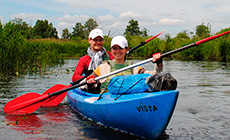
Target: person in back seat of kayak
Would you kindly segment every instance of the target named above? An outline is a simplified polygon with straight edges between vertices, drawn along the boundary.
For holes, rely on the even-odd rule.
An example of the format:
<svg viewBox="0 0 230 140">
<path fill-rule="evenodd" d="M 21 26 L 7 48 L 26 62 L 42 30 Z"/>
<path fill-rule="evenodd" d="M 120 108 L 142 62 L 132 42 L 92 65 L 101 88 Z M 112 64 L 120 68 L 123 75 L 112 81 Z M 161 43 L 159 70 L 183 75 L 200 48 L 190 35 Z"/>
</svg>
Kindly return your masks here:
<svg viewBox="0 0 230 140">
<path fill-rule="evenodd" d="M 107 50 L 103 47 L 104 43 L 104 38 L 102 30 L 98 29 L 94 29 L 90 32 L 88 42 L 90 43 L 90 47 L 86 50 L 88 54 L 81 57 L 75 69 L 74 73 L 72 77 L 72 82 L 74 82 L 84 77 L 83 74 L 87 75 L 86 76 L 91 74 L 101 63 L 102 65 L 102 61 L 107 60 L 112 60 L 113 58 L 111 52 L 105 51 Z"/>
<path fill-rule="evenodd" d="M 139 66 L 134 68 L 130 70 L 127 70 L 117 74 L 98 81 L 96 83 L 95 78 L 96 77 L 101 76 L 107 74 L 111 72 L 122 68 L 132 64 L 128 61 L 125 60 L 125 57 L 127 53 L 129 50 L 128 43 L 125 37 L 123 36 L 117 36 L 113 38 L 111 42 L 111 50 L 113 57 L 114 55 L 114 60 L 105 62 L 97 67 L 94 71 L 90 76 L 86 78 L 87 84 L 84 88 L 81 88 L 89 92 L 94 93 L 99 93 L 100 89 L 99 87 L 101 87 L 101 89 L 106 89 L 106 87 L 113 76 L 126 75 L 135 74 L 148 73 L 153 75 L 162 71 L 163 71 L 163 65 L 160 53 L 153 54 L 153 56 L 155 59 L 154 58 L 153 63 L 156 63 L 155 69 L 152 71 L 148 71 L 143 68 Z M 103 90 L 100 91 L 103 92 Z"/>
</svg>

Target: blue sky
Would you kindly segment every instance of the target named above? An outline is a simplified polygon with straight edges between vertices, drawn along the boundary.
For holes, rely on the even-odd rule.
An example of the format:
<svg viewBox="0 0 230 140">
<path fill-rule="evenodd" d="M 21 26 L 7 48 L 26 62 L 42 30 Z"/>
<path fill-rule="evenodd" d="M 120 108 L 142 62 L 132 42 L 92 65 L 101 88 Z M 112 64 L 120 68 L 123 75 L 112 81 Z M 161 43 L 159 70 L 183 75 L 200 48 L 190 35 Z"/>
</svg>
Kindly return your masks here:
<svg viewBox="0 0 230 140">
<path fill-rule="evenodd" d="M 202 24 L 202 22 L 206 25 L 209 23 L 211 27 L 212 34 L 214 34 L 222 29 L 230 27 L 230 0 L 190 0 L 192 1 L 184 0 L 118 0 L 114 1 L 106 0 L 99 0 L 95 1 L 89 0 L 0 0 L 0 19 L 3 24 L 8 22 L 16 17 L 21 18 L 31 26 L 35 24 L 38 19 L 42 20 L 47 19 L 48 21 L 53 23 L 53 25 L 58 31 L 60 38 L 63 29 L 68 28 L 70 33 L 77 22 L 84 24 L 89 18 L 94 18 L 106 36 L 110 32 L 110 36 L 123 35 L 123 34 L 130 19 L 138 20 L 140 29 L 146 28 L 149 30 L 148 35 L 155 35 L 162 31 L 165 31 L 173 37 L 183 30 L 187 30 L 189 32 L 195 32 L 196 26 Z"/>
</svg>

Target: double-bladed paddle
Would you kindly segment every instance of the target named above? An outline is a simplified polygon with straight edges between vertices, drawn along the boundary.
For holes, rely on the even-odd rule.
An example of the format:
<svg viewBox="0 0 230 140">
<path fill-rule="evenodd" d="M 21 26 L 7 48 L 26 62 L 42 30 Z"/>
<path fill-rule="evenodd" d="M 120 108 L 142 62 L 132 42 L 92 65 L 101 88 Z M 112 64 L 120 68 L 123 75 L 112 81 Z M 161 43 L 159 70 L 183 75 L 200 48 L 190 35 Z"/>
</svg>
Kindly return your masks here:
<svg viewBox="0 0 230 140">
<path fill-rule="evenodd" d="M 45 107 L 57 106 L 65 97 L 67 93 L 67 91 L 72 89 L 76 87 L 73 85 L 76 85 L 78 87 L 85 84 L 77 84 L 85 78 L 88 76 L 86 76 L 76 81 L 69 85 L 65 85 L 59 84 L 53 86 L 44 92 L 42 95 L 34 92 L 28 93 L 20 96 L 10 101 L 5 105 L 4 110 L 5 113 L 13 115 L 17 115 L 30 114 L 37 110 L 40 106 Z M 145 41 L 140 43 L 140 44 L 133 48 L 128 52 L 128 54 L 131 52 L 144 45 L 155 38 L 162 34 L 164 31 L 150 38 Z"/>
<path fill-rule="evenodd" d="M 84 82 L 77 85 L 72 86 L 72 84 L 68 85 L 69 86 L 60 85 L 56 85 L 47 90 L 47 94 L 41 95 L 37 93 L 31 92 L 33 93 L 28 93 L 20 96 L 8 102 L 4 107 L 4 112 L 7 114 L 15 115 L 19 115 L 30 114 L 37 110 L 43 103 L 47 101 L 47 99 L 53 100 L 53 102 L 57 102 L 58 104 L 63 100 L 66 94 L 62 94 L 70 90 L 81 86 L 86 84 L 88 83 Z M 177 49 L 168 52 L 161 55 L 162 58 L 166 57 L 173 54 L 184 50 L 201 44 L 206 42 L 217 38 L 227 34 L 230 33 L 230 31 L 226 31 L 226 32 L 216 35 L 206 38 L 196 42 Z M 148 59 L 140 62 L 126 67 L 120 69 L 99 77 L 95 78 L 95 82 L 96 81 L 103 79 L 107 77 L 121 72 L 130 69 L 147 63 L 152 61 L 155 58 L 150 58 Z M 62 99 L 58 96 L 63 96 L 62 100 L 59 99 Z"/>
</svg>

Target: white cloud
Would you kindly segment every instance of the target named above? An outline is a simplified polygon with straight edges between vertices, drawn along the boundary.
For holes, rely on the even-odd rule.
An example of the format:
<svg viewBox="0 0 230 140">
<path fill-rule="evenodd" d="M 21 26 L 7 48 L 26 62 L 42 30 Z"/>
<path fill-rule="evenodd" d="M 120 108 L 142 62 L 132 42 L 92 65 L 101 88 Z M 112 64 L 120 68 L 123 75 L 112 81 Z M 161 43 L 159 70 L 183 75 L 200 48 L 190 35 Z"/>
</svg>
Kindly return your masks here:
<svg viewBox="0 0 230 140">
<path fill-rule="evenodd" d="M 119 15 L 119 19 L 128 19 L 132 18 L 136 19 L 137 18 L 138 19 L 142 17 L 141 14 L 138 14 L 131 11 L 129 11 L 127 12 L 122 13 Z"/>
<path fill-rule="evenodd" d="M 112 22 L 116 20 L 117 19 L 113 16 L 109 14 L 110 15 L 103 16 L 99 16 L 96 18 L 98 22 L 104 22 L 102 23 L 108 22 Z"/>
<path fill-rule="evenodd" d="M 19 13 L 21 14 L 13 15 L 15 17 L 19 17 L 24 19 L 28 19 L 26 20 L 31 19 L 33 18 L 34 19 L 45 19 L 43 18 L 47 17 L 47 15 L 37 14 L 39 13 L 33 14 L 35 13 L 24 14 L 26 13 Z"/>
<path fill-rule="evenodd" d="M 62 29 L 69 28 L 71 27 L 71 28 L 75 26 L 75 24 L 73 23 L 63 22 L 59 22 L 57 26 L 58 28 L 64 30 Z"/>
<path fill-rule="evenodd" d="M 186 30 L 194 32 L 195 27 L 204 21 L 204 24 L 210 23 L 213 30 L 218 31 L 229 26 L 230 20 L 230 4 L 229 0 L 195 0 L 191 1 L 177 0 L 165 0 L 161 1 L 147 0 L 143 1 L 137 0 L 136 1 L 130 0 L 115 0 L 117 1 L 99 0 L 95 1 L 87 0 L 82 1 L 78 0 L 47 0 L 31 2 L 28 0 L 19 1 L 15 0 L 11 0 L 15 5 L 16 9 L 7 9 L 8 5 L 1 5 L 1 10 L 3 10 L 1 19 L 18 17 L 28 21 L 35 21 L 38 19 L 48 19 L 57 29 L 60 35 L 64 28 L 72 29 L 78 21 L 83 24 L 90 18 L 93 18 L 97 20 L 99 26 L 106 34 L 111 30 L 114 34 L 112 35 L 122 34 L 131 19 L 137 20 L 139 23 L 140 29 L 146 28 L 150 31 L 149 36 L 165 29 L 171 34 L 176 34 L 181 31 Z M 8 15 L 8 13 L 12 13 L 15 15 Z"/>
<path fill-rule="evenodd" d="M 82 23 L 86 21 L 90 18 L 90 16 L 84 15 L 75 15 L 73 16 L 69 15 L 65 15 L 57 19 L 60 21 L 68 22 L 73 23 Z"/>
<path fill-rule="evenodd" d="M 79 8 L 84 9 L 92 8 L 94 4 L 93 5 L 94 1 L 90 1 L 84 0 L 84 3 L 83 1 L 73 0 L 49 0 L 55 3 L 59 3 L 70 6 L 71 7 Z"/>
<path fill-rule="evenodd" d="M 187 22 L 177 19 L 171 19 L 166 18 L 159 20 L 159 23 L 158 21 L 159 25 L 164 25 L 168 26 L 169 24 L 169 26 L 174 25 L 172 26 L 179 25 L 185 25 L 186 23 Z"/>
<path fill-rule="evenodd" d="M 228 14 L 229 16 L 230 10 L 230 3 L 227 4 L 218 6 L 217 5 L 216 11 L 220 12 L 224 14 Z"/>
<path fill-rule="evenodd" d="M 116 27 L 114 28 L 120 27 L 121 23 L 120 22 L 116 22 L 112 24 L 111 27 Z"/>
</svg>

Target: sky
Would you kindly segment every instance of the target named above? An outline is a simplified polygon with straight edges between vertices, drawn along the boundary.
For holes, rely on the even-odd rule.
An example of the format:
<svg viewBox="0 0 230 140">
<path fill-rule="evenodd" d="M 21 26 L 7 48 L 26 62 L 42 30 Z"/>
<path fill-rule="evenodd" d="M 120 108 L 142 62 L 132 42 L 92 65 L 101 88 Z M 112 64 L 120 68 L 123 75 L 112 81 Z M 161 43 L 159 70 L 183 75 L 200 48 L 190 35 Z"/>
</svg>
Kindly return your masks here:
<svg viewBox="0 0 230 140">
<path fill-rule="evenodd" d="M 95 19 L 99 25 L 99 28 L 103 30 L 104 34 L 113 37 L 117 35 L 123 35 L 128 24 L 131 19 L 137 20 L 141 31 L 145 27 L 148 31 L 148 35 L 155 35 L 163 31 L 168 34 L 174 37 L 180 32 L 185 31 L 195 33 L 197 24 L 211 25 L 211 34 L 214 34 L 222 29 L 229 28 L 230 26 L 230 0 L 112 0 L 114 1 L 106 0 L 30 0 L 0 0 L 0 18 L 2 23 L 4 24 L 16 18 L 14 17 L 20 18 L 27 22 L 30 26 L 34 26 L 37 20 L 43 20 L 47 19 L 57 29 L 59 37 L 61 38 L 62 30 L 66 28 L 71 32 L 76 23 L 82 23 L 82 25 L 90 18 Z"/>
</svg>

